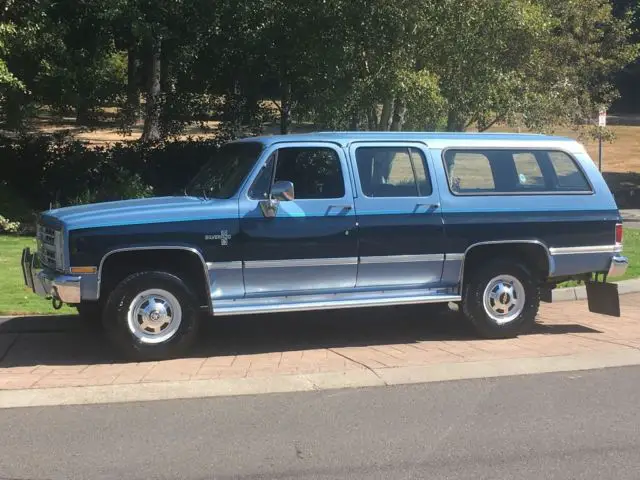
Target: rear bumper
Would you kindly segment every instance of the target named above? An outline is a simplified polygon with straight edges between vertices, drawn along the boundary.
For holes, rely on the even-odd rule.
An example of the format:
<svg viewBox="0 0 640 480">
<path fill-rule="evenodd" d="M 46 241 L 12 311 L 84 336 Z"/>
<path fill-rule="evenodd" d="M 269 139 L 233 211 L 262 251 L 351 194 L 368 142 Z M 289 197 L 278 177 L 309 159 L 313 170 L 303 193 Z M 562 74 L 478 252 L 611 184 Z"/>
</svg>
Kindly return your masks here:
<svg viewBox="0 0 640 480">
<path fill-rule="evenodd" d="M 31 253 L 29 248 L 24 248 L 22 255 L 22 266 L 24 281 L 26 286 L 32 289 L 34 293 L 45 298 L 55 298 L 65 303 L 72 304 L 79 304 L 81 300 L 81 278 L 77 276 L 71 276 L 62 274 L 58 272 L 40 268 L 37 255 Z"/>
<path fill-rule="evenodd" d="M 615 255 L 611 260 L 611 261 L 607 276 L 611 278 L 619 277 L 624 275 L 629 265 L 628 258 L 620 255 Z"/>
</svg>

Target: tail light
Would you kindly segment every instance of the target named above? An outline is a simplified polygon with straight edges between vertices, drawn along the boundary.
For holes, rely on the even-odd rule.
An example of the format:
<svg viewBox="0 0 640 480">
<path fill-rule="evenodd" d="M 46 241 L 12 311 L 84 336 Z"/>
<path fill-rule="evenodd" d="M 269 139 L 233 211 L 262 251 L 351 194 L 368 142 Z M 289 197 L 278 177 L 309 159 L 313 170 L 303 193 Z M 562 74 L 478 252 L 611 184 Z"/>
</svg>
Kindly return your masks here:
<svg viewBox="0 0 640 480">
<path fill-rule="evenodd" d="M 623 241 L 623 225 L 621 224 L 616 224 L 615 231 L 615 238 L 616 244 L 622 245 Z"/>
</svg>

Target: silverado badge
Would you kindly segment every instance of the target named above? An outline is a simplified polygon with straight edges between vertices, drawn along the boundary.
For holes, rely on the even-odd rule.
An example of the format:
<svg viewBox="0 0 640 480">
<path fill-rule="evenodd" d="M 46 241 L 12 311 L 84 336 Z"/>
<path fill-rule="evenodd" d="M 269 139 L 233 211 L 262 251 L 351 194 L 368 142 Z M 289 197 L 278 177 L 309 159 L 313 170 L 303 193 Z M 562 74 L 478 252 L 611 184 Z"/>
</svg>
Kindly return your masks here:
<svg viewBox="0 0 640 480">
<path fill-rule="evenodd" d="M 219 233 L 221 234 L 213 235 L 205 235 L 205 239 L 206 241 L 213 240 L 220 240 L 222 246 L 227 246 L 229 242 L 229 241 L 232 237 L 227 230 L 223 230 Z"/>
</svg>

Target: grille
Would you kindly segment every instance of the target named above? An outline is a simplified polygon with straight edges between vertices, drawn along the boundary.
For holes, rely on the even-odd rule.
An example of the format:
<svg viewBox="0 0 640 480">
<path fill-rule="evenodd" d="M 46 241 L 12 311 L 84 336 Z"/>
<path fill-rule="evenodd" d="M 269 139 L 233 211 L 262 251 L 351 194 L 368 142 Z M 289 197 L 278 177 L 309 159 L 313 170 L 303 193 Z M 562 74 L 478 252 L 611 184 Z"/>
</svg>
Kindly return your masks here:
<svg viewBox="0 0 640 480">
<path fill-rule="evenodd" d="M 56 230 L 42 225 L 38 225 L 37 236 L 39 259 L 42 265 L 54 269 L 57 267 L 56 262 L 56 249 L 61 247 L 56 245 Z"/>
</svg>

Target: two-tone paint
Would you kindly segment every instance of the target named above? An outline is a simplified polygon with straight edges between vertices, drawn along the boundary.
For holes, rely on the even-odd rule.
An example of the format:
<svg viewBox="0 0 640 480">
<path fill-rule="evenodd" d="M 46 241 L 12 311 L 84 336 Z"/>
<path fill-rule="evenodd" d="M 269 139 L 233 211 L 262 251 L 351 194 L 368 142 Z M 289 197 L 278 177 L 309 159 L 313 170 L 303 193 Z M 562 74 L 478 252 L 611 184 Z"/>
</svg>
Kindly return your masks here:
<svg viewBox="0 0 640 480">
<path fill-rule="evenodd" d="M 490 244 L 524 243 L 539 246 L 548 258 L 548 278 L 608 271 L 612 257 L 622 249 L 615 242 L 615 225 L 622 222 L 612 194 L 583 147 L 571 139 L 533 135 L 393 133 L 375 132 L 367 133 L 333 133 L 264 137 L 242 140 L 262 143 L 262 154 L 236 194 L 224 200 L 189 197 L 167 197 L 97 204 L 51 210 L 40 217 L 43 223 L 65 231 L 65 273 L 78 266 L 95 266 L 95 273 L 80 275 L 83 301 L 100 298 L 100 280 L 105 259 L 124 251 L 182 249 L 199 257 L 214 312 L 253 311 L 260 311 L 259 305 L 278 303 L 302 306 L 329 301 L 320 296 L 342 295 L 346 306 L 365 304 L 377 295 L 384 302 L 397 297 L 428 300 L 442 294 L 453 300 L 459 298 L 465 258 L 474 247 Z M 578 162 L 592 186 L 592 192 L 576 194 L 453 195 L 442 160 L 444 150 L 453 148 L 514 148 L 564 151 Z M 258 200 L 252 199 L 247 191 L 267 160 L 277 149 L 299 146 L 333 148 L 340 161 L 345 190 L 343 198 L 281 201 L 276 218 L 264 218 Z M 416 149 L 423 155 L 432 190 L 426 197 L 368 198 L 361 189 L 354 155 L 359 147 L 396 146 Z"/>
</svg>

